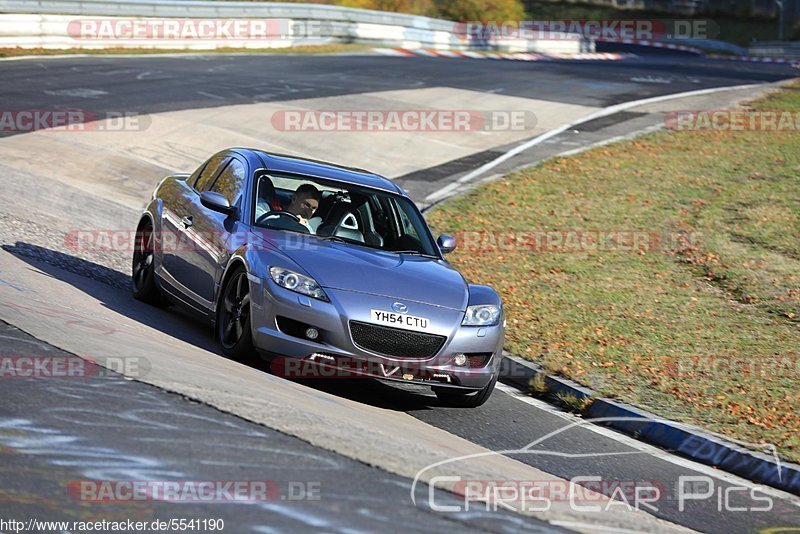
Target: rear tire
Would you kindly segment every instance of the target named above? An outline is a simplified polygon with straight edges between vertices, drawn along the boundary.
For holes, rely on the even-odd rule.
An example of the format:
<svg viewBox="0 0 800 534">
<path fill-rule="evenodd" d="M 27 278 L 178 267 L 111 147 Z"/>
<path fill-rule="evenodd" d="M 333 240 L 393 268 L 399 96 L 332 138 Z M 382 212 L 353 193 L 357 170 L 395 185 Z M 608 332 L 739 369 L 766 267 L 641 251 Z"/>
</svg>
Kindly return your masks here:
<svg viewBox="0 0 800 534">
<path fill-rule="evenodd" d="M 495 374 L 487 386 L 480 390 L 473 392 L 464 392 L 462 390 L 447 388 L 433 388 L 433 390 L 439 400 L 443 405 L 448 407 L 469 408 L 474 408 L 483 405 L 490 397 L 495 387 L 499 375 Z"/>
<path fill-rule="evenodd" d="M 250 320 L 250 302 L 249 281 L 245 269 L 241 267 L 236 267 L 227 280 L 222 290 L 217 309 L 216 334 L 225 355 L 233 360 L 243 362 L 254 358 L 256 354 L 252 339 L 252 334 Z"/>
<path fill-rule="evenodd" d="M 161 307 L 166 306 L 166 300 L 156 284 L 154 270 L 154 251 L 155 245 L 153 227 L 151 222 L 148 221 L 141 225 L 136 235 L 132 263 L 132 272 L 131 285 L 134 298 L 146 303 Z"/>
</svg>

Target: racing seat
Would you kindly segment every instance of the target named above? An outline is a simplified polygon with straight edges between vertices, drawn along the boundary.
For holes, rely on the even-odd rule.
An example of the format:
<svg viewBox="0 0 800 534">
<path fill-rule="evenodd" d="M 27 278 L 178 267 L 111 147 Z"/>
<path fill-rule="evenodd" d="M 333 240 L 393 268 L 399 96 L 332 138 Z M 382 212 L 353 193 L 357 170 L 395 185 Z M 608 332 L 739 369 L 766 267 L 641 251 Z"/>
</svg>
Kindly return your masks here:
<svg viewBox="0 0 800 534">
<path fill-rule="evenodd" d="M 354 214 L 348 209 L 348 204 L 334 207 L 324 225 L 318 226 L 317 235 L 336 236 L 363 243 L 365 242 L 364 236 L 358 228 L 357 220 Z"/>
<path fill-rule="evenodd" d="M 359 230 L 357 221 L 352 212 L 347 212 L 335 230 L 333 235 L 347 239 L 363 243 L 365 241 L 363 234 Z"/>
<path fill-rule="evenodd" d="M 262 215 L 270 211 L 280 211 L 283 209 L 277 196 L 274 185 L 268 175 L 264 175 L 259 178 L 257 189 L 257 193 L 255 215 L 255 221 Z"/>
</svg>

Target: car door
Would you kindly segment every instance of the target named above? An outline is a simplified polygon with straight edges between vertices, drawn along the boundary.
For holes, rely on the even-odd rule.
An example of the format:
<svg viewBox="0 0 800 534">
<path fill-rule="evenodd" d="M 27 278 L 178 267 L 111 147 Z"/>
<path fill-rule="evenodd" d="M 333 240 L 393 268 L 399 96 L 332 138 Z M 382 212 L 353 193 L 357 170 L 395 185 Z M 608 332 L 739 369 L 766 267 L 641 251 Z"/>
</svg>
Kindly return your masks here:
<svg viewBox="0 0 800 534">
<path fill-rule="evenodd" d="M 242 199 L 244 192 L 247 173 L 247 167 L 244 161 L 235 156 L 230 158 L 213 182 L 204 186 L 201 190 L 197 191 L 188 209 L 188 224 L 184 231 L 192 246 L 186 257 L 187 261 L 188 275 L 182 283 L 194 294 L 201 304 L 209 310 L 213 310 L 216 284 L 220 282 L 221 276 L 229 256 L 229 244 L 234 241 L 232 234 L 238 230 L 238 216 L 242 211 Z M 226 197 L 230 205 L 238 208 L 235 214 L 224 214 L 203 206 L 200 201 L 200 193 L 207 190 L 221 194 Z"/>
<path fill-rule="evenodd" d="M 187 290 L 186 284 L 193 272 L 191 251 L 195 246 L 191 236 L 185 231 L 192 226 L 192 210 L 199 197 L 199 191 L 211 185 L 230 160 L 230 154 L 220 153 L 207 160 L 184 184 L 178 183 L 164 200 L 163 212 L 162 259 L 161 267 L 167 276 L 167 281 L 174 285 L 176 290 L 195 300 Z"/>
</svg>

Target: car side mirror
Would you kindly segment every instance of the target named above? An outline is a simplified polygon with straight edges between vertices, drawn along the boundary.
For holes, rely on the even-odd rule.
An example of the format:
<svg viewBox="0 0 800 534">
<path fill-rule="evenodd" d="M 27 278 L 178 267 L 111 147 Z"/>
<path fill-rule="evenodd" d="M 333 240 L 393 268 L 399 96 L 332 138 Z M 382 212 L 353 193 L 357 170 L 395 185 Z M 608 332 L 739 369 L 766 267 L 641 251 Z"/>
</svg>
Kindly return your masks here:
<svg viewBox="0 0 800 534">
<path fill-rule="evenodd" d="M 451 252 L 456 249 L 457 243 L 456 238 L 450 235 L 442 234 L 437 239 L 437 243 L 440 249 L 443 254 L 447 254 Z"/>
<path fill-rule="evenodd" d="M 231 206 L 227 198 L 223 195 L 219 193 L 210 191 L 203 191 L 200 195 L 201 204 L 207 208 L 218 212 L 230 215 L 236 211 L 236 208 Z"/>
</svg>

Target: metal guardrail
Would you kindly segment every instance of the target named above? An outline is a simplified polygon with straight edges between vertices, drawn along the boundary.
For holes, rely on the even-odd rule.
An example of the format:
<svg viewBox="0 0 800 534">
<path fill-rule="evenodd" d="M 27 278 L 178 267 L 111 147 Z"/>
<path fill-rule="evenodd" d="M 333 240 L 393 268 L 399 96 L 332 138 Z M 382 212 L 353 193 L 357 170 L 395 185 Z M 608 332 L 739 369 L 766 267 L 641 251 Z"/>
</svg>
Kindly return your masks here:
<svg viewBox="0 0 800 534">
<path fill-rule="evenodd" d="M 357 42 L 386 46 L 413 47 L 429 47 L 441 49 L 471 49 L 472 44 L 458 29 L 455 22 L 426 17 L 318 4 L 255 2 L 226 2 L 202 0 L 0 0 L 0 46 L 44 47 L 49 48 L 102 48 L 108 46 L 164 48 L 204 49 L 221 47 L 252 48 L 276 47 L 329 42 Z M 79 42 L 72 38 L 66 28 L 69 18 L 94 17 L 213 19 L 278 20 L 293 22 L 317 22 L 319 33 L 311 39 L 293 38 L 270 42 L 194 41 L 140 42 Z"/>
<path fill-rule="evenodd" d="M 466 34 L 463 26 L 452 21 L 414 15 L 319 4 L 264 2 L 236 2 L 200 0 L 0 0 L 0 46 L 11 46 L 57 48 L 103 48 L 107 46 L 200 49 L 223 47 L 250 48 L 276 47 L 329 42 L 355 42 L 373 45 L 409 48 L 431 48 L 443 50 L 490 49 L 505 51 L 525 51 L 569 53 L 589 52 L 594 50 L 594 42 L 569 33 L 550 40 L 528 41 L 516 39 L 473 40 Z M 76 40 L 67 29 L 70 20 L 78 17 L 170 18 L 193 19 L 269 19 L 300 23 L 316 22 L 319 32 L 310 39 L 295 36 L 275 42 L 189 40 L 169 41 L 89 42 Z"/>
<path fill-rule="evenodd" d="M 266 2 L 226 2 L 203 0 L 76 0 L 0 0 L 0 13 L 59 14 L 94 16 L 159 17 L 224 18 L 276 18 L 356 22 L 397 26 L 428 30 L 453 32 L 456 22 L 415 15 L 318 4 Z"/>
</svg>

